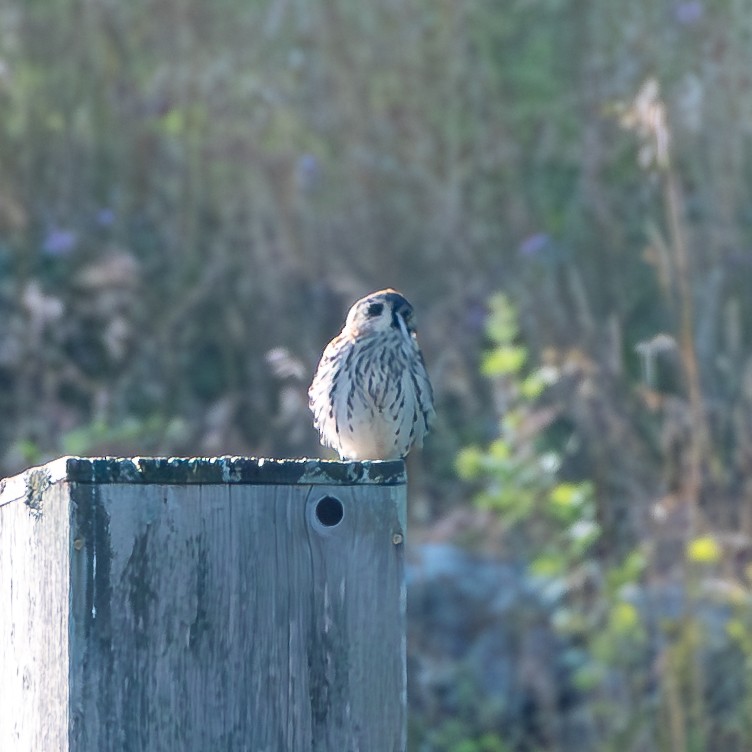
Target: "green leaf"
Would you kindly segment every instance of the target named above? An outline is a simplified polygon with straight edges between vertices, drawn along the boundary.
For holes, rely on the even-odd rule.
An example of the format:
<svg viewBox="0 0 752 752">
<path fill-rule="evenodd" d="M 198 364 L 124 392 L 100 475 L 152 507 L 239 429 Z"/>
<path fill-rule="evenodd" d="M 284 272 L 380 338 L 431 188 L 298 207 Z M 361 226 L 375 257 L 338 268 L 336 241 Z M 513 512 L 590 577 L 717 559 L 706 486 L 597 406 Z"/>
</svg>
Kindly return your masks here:
<svg viewBox="0 0 752 752">
<path fill-rule="evenodd" d="M 477 478 L 482 472 L 484 465 L 484 453 L 476 446 L 470 446 L 461 450 L 458 454 L 455 464 L 458 475 L 463 479 L 470 480 Z"/>
<path fill-rule="evenodd" d="M 508 747 L 500 738 L 497 734 L 488 733 L 482 736 L 479 741 L 479 752 L 508 752 Z"/>
<path fill-rule="evenodd" d="M 547 384 L 538 371 L 536 371 L 521 381 L 520 392 L 522 396 L 531 401 L 537 399 L 543 392 L 546 388 Z"/>
<path fill-rule="evenodd" d="M 623 601 L 617 603 L 613 606 L 609 615 L 609 624 L 611 629 L 616 633 L 622 635 L 634 634 L 640 626 L 640 617 L 637 608 L 632 604 Z"/>
<path fill-rule="evenodd" d="M 531 564 L 530 569 L 533 574 L 542 577 L 554 577 L 560 575 L 565 571 L 567 562 L 564 556 L 554 553 L 549 552 L 539 555 Z"/>
<path fill-rule="evenodd" d="M 173 136 L 178 136 L 182 135 L 185 129 L 186 120 L 184 111 L 179 108 L 173 108 L 160 118 L 159 123 L 162 130 L 167 134 Z"/>
<path fill-rule="evenodd" d="M 636 582 L 640 579 L 648 564 L 648 560 L 644 552 L 640 549 L 635 549 L 626 556 L 620 566 L 613 567 L 606 575 L 609 587 L 613 593 L 624 585 Z"/>
<path fill-rule="evenodd" d="M 489 302 L 490 310 L 487 323 L 487 332 L 489 337 L 496 343 L 501 345 L 510 343 L 518 336 L 519 332 L 516 309 L 504 294 L 497 294 L 492 297 Z"/>
<path fill-rule="evenodd" d="M 748 636 L 748 632 L 743 622 L 737 618 L 733 618 L 726 625 L 726 629 L 727 633 L 731 638 L 740 643 Z"/>
<path fill-rule="evenodd" d="M 511 449 L 508 443 L 502 439 L 497 439 L 491 443 L 488 449 L 488 456 L 496 460 L 507 461 L 511 456 Z"/>
<path fill-rule="evenodd" d="M 11 446 L 10 453 L 18 455 L 28 464 L 34 464 L 38 462 L 42 455 L 41 449 L 39 447 L 35 442 L 30 439 L 20 439 Z"/>
<path fill-rule="evenodd" d="M 588 549 L 599 537 L 601 533 L 601 528 L 596 522 L 589 520 L 578 520 L 567 529 L 567 534 L 572 544 L 572 552 L 581 555 L 585 553 Z"/>
<path fill-rule="evenodd" d="M 477 745 L 474 741 L 468 739 L 460 742 L 457 744 L 452 746 L 451 752 L 479 752 L 479 749 Z"/>
<path fill-rule="evenodd" d="M 578 508 L 582 505 L 583 499 L 583 490 L 580 484 L 566 483 L 560 483 L 552 489 L 549 497 L 551 504 L 555 507 L 567 509 Z"/>
<path fill-rule="evenodd" d="M 516 374 L 522 369 L 527 357 L 527 351 L 524 347 L 508 345 L 498 347 L 485 355 L 482 360 L 481 367 L 481 371 L 486 377 Z"/>
</svg>

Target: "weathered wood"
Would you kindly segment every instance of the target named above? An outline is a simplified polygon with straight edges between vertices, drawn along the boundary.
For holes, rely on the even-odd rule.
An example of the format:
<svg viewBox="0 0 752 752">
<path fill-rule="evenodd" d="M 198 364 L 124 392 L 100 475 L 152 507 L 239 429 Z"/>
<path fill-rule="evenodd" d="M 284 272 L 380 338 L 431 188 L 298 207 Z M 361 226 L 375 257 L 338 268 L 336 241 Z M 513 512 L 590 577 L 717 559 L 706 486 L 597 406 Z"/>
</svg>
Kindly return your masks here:
<svg viewBox="0 0 752 752">
<path fill-rule="evenodd" d="M 0 750 L 67 750 L 68 677 L 67 653 L 69 618 L 69 509 L 67 489 L 61 485 L 50 486 L 45 472 L 30 473 L 24 485 L 24 494 L 16 502 L 0 507 Z"/>
<path fill-rule="evenodd" d="M 68 458 L 8 482 L 0 490 L 0 634 L 12 636 L 0 641 L 0 750 L 200 750 L 392 752 L 405 750 L 405 603 L 404 580 L 405 483 L 403 463 L 276 462 L 237 458 L 210 460 L 91 460 Z"/>
</svg>

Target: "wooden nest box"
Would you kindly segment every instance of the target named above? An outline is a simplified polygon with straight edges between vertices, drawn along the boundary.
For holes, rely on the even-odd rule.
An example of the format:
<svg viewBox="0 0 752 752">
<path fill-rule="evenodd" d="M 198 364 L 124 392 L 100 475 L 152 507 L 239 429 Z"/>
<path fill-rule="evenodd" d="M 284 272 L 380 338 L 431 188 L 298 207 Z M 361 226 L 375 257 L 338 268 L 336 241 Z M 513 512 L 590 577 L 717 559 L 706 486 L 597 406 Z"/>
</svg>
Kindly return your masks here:
<svg viewBox="0 0 752 752">
<path fill-rule="evenodd" d="M 169 752 L 403 752 L 405 747 L 406 680 L 404 551 L 406 484 L 403 462 L 352 463 L 224 457 L 187 459 L 66 457 L 0 483 L 0 750 L 87 752 L 114 750 Z"/>
</svg>

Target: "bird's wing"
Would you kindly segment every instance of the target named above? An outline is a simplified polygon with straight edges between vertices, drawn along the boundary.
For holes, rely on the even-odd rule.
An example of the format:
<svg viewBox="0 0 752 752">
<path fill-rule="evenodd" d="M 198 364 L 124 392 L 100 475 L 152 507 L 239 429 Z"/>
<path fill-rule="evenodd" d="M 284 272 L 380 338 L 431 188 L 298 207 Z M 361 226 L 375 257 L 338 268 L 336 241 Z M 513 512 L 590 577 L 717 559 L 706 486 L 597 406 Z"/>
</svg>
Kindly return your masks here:
<svg viewBox="0 0 752 752">
<path fill-rule="evenodd" d="M 418 447 L 422 446 L 424 436 L 431 428 L 435 415 L 433 390 L 427 372 L 422 354 L 419 349 L 416 349 L 416 356 L 410 369 L 410 376 L 416 398 L 415 443 Z"/>
<path fill-rule="evenodd" d="M 336 417 L 338 412 L 336 403 L 345 398 L 344 393 L 342 373 L 349 352 L 352 348 L 352 343 L 340 334 L 328 344 L 323 353 L 312 382 L 308 391 L 309 405 L 314 417 L 314 425 L 320 434 L 322 443 L 339 451 L 338 432 Z"/>
</svg>

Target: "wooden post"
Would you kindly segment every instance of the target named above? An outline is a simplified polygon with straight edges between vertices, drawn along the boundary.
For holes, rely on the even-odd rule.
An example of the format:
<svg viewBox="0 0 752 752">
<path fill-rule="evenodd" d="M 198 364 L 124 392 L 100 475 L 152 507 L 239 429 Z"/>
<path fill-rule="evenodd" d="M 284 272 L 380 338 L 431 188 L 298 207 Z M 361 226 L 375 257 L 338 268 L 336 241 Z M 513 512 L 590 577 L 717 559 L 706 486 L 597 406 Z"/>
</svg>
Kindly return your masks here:
<svg viewBox="0 0 752 752">
<path fill-rule="evenodd" d="M 67 457 L 0 483 L 0 750 L 87 752 L 117 751 L 244 752 L 404 752 L 406 745 L 405 600 L 404 555 L 406 486 L 403 462 L 351 463 L 240 458 L 184 459 L 95 459 Z"/>
</svg>

